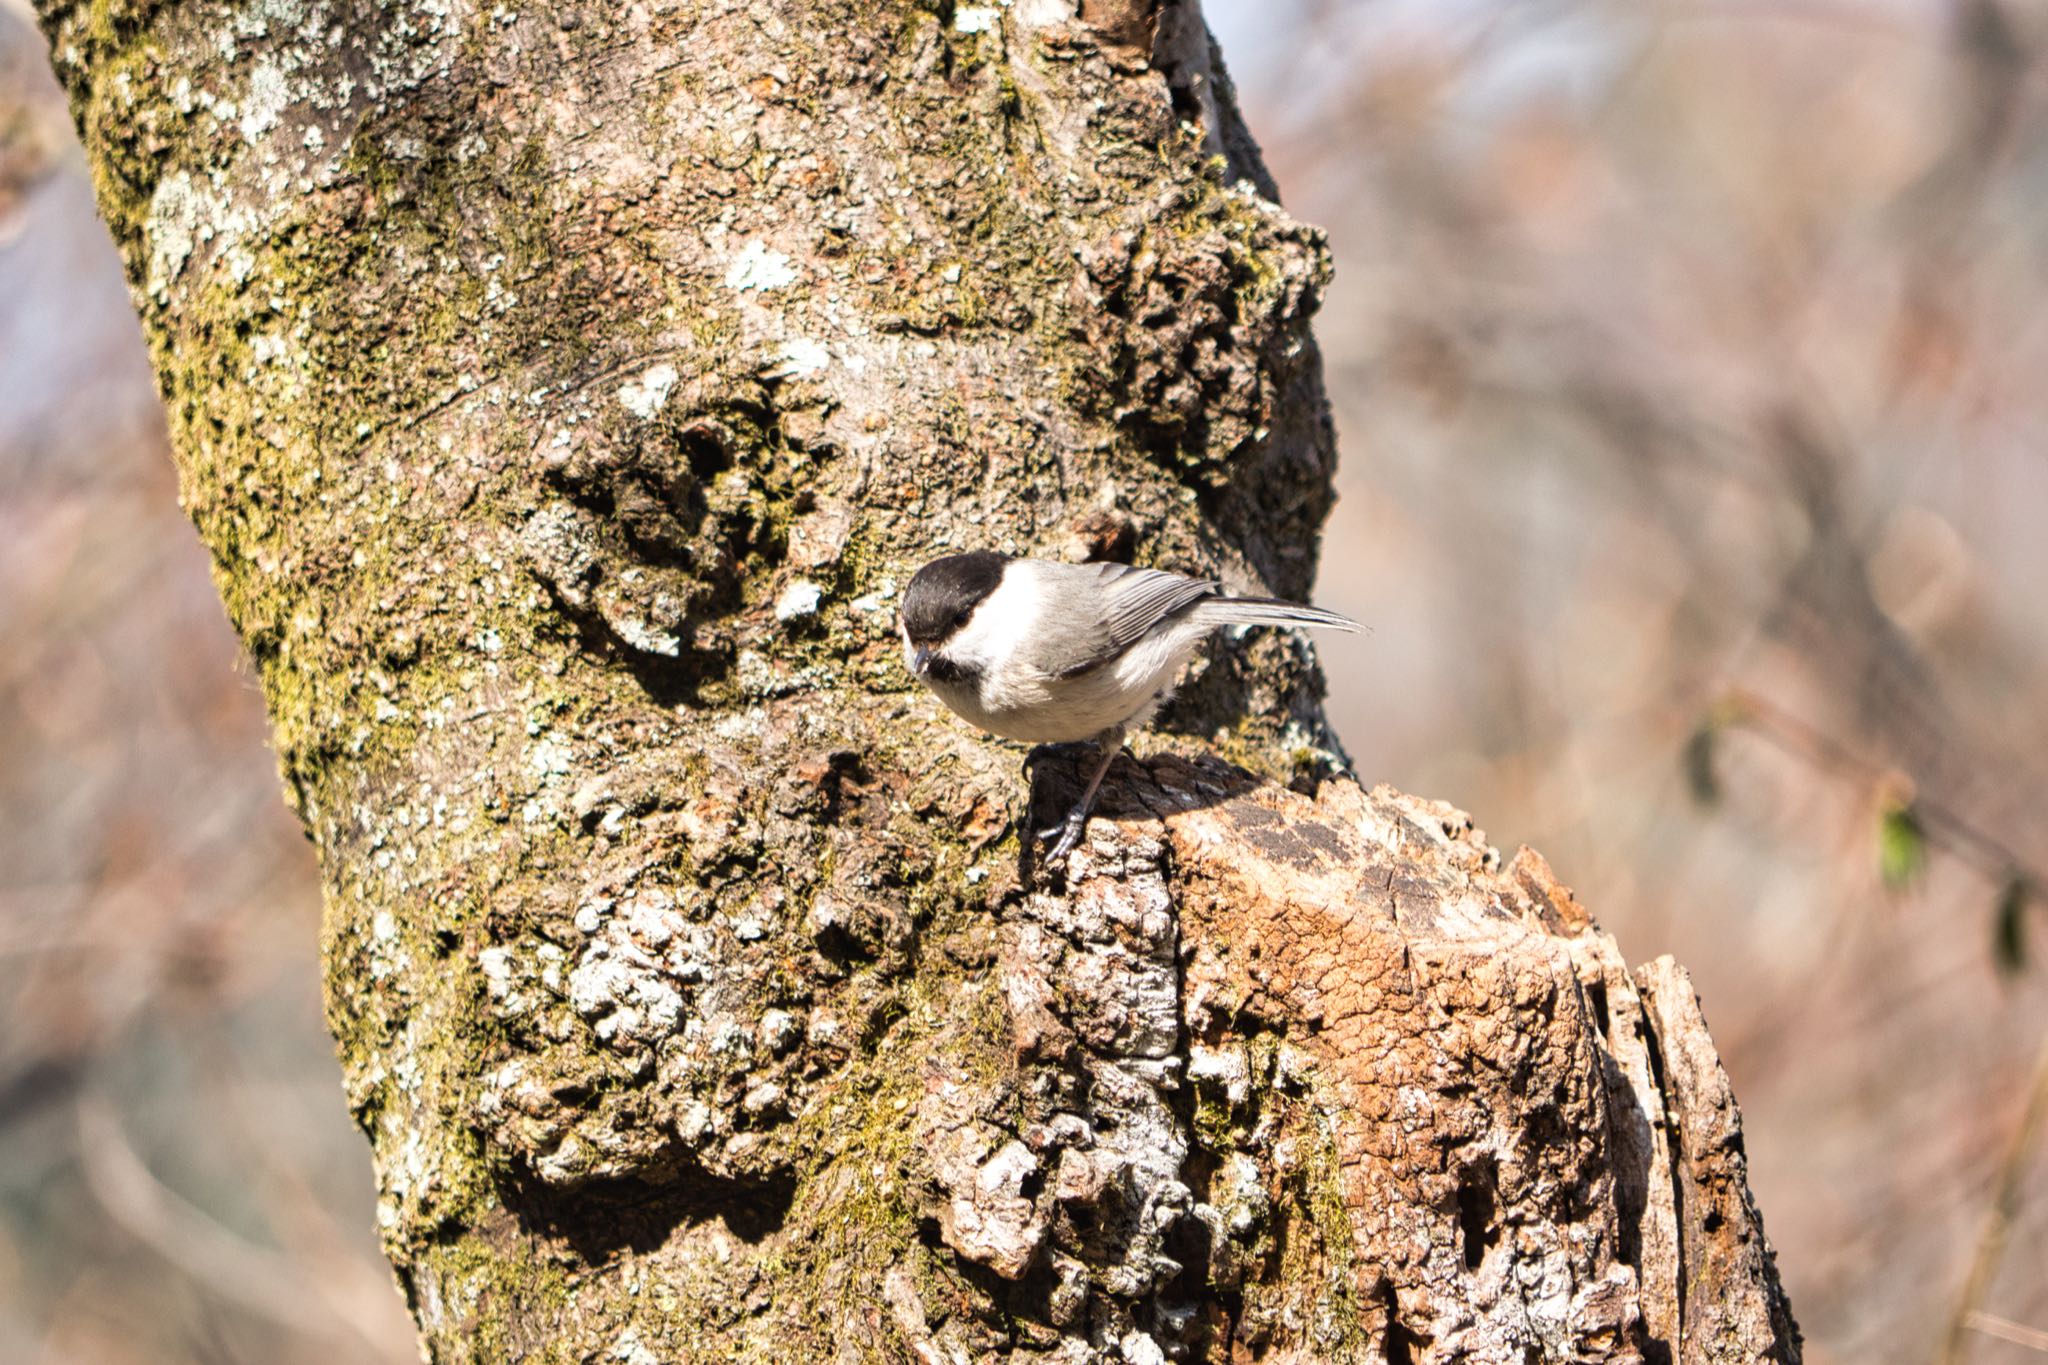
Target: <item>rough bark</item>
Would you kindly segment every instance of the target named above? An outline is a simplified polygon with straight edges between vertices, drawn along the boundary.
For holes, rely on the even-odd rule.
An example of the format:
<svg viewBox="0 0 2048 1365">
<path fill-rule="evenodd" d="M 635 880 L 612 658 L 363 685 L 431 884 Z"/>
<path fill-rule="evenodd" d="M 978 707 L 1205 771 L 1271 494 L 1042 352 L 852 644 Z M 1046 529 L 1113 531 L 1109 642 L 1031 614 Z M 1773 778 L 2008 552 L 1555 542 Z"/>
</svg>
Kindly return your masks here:
<svg viewBox="0 0 2048 1365">
<path fill-rule="evenodd" d="M 1118 765 L 1101 819 L 1065 879 L 1047 876 L 1018 835 L 1073 788 L 1059 762 L 1026 786 L 1015 753 L 952 722 L 902 674 L 890 628 L 897 585 L 943 545 L 1132 557 L 1215 574 L 1237 589 L 1304 595 L 1334 454 L 1309 321 L 1329 268 L 1320 236 L 1279 209 L 1193 4 L 835 0 L 513 8 L 446 0 L 57 1 L 40 6 L 163 382 L 187 501 L 268 696 L 282 772 L 324 868 L 328 1005 L 352 1107 L 374 1146 L 384 1244 L 436 1360 L 1796 1360 L 1798 1342 L 1745 1184 L 1737 1113 L 1683 973 L 1661 962 L 1633 973 L 1531 853 L 1504 868 L 1456 812 L 1355 784 L 1323 723 L 1313 654 L 1288 636 L 1222 639 L 1188 682 L 1151 761 Z"/>
</svg>

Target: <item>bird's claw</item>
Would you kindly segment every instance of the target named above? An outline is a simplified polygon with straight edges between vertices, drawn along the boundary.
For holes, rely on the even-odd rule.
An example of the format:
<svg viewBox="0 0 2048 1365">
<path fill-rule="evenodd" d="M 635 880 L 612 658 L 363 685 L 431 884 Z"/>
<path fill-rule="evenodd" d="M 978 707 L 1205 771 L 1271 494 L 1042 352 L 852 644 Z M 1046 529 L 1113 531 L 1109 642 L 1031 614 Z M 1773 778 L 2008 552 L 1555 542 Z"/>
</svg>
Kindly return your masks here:
<svg viewBox="0 0 2048 1365">
<path fill-rule="evenodd" d="M 1097 753 L 1097 761 L 1080 797 L 1059 826 L 1038 832 L 1038 839 L 1049 839 L 1057 834 L 1057 840 L 1045 856 L 1044 865 L 1051 868 L 1062 865 L 1081 839 L 1088 819 L 1094 810 L 1102 783 L 1109 769 L 1122 749 L 1123 726 L 1116 726 L 1106 731 L 1093 742 Z M 1048 745 L 1035 749 L 1026 761 L 1027 772 L 1032 763 L 1057 751 L 1079 745 Z"/>
<path fill-rule="evenodd" d="M 1048 867 L 1062 866 L 1080 840 L 1088 820 L 1088 811 L 1077 810 L 1059 825 L 1038 831 L 1037 837 L 1041 840 L 1057 839 L 1044 858 L 1044 865 Z"/>
</svg>

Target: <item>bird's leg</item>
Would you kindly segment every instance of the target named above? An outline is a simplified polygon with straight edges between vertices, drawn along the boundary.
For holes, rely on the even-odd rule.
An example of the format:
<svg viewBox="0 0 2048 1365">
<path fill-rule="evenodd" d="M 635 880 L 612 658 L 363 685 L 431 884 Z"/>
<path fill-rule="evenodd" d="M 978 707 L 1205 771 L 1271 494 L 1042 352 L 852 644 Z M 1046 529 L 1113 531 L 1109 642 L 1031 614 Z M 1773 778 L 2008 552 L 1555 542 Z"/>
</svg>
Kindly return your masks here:
<svg viewBox="0 0 2048 1365">
<path fill-rule="evenodd" d="M 1121 724 L 1103 732 L 1095 741 L 1100 751 L 1100 757 L 1081 796 L 1060 826 L 1040 832 L 1039 838 L 1049 838 L 1057 834 L 1057 841 L 1045 857 L 1047 867 L 1062 864 L 1078 843 L 1108 770 L 1122 749 L 1125 731 Z"/>
<path fill-rule="evenodd" d="M 1028 777 L 1038 764 L 1056 758 L 1072 756 L 1090 745 L 1091 741 L 1082 740 L 1035 745 L 1026 755 L 1023 764 L 1023 769 Z"/>
</svg>

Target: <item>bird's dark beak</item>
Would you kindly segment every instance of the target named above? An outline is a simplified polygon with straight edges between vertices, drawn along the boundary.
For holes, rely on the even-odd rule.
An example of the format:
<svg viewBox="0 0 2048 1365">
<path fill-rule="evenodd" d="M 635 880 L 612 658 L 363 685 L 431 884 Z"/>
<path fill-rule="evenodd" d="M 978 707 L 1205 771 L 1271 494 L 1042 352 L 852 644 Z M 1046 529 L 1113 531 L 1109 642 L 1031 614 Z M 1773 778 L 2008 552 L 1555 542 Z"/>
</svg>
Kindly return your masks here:
<svg viewBox="0 0 2048 1365">
<path fill-rule="evenodd" d="M 926 675 L 932 652 L 928 647 L 914 647 L 911 662 L 911 670 L 915 676 L 922 678 Z"/>
</svg>

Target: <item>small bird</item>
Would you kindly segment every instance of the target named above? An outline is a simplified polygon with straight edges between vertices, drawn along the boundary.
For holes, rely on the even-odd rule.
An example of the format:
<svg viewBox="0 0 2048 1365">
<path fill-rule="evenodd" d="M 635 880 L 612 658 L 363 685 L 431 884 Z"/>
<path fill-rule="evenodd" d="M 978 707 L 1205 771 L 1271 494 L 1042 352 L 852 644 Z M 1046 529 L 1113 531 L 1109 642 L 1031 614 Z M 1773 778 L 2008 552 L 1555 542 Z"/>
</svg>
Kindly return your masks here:
<svg viewBox="0 0 2048 1365">
<path fill-rule="evenodd" d="M 1053 866 L 1063 862 L 1080 838 L 1106 774 L 1129 732 L 1142 727 L 1165 701 L 1197 645 L 1216 628 L 1229 625 L 1314 626 L 1357 632 L 1359 624 L 1330 611 L 1278 599 L 1228 596 L 1217 582 L 1167 571 L 1108 563 L 1064 563 L 979 551 L 936 558 L 912 576 L 899 614 L 907 667 L 956 714 L 1000 737 L 1042 745 L 1095 740 L 1099 757 L 1080 799 L 1060 826 L 1040 832 L 1040 838 L 1058 837 L 1046 860 Z"/>
</svg>

